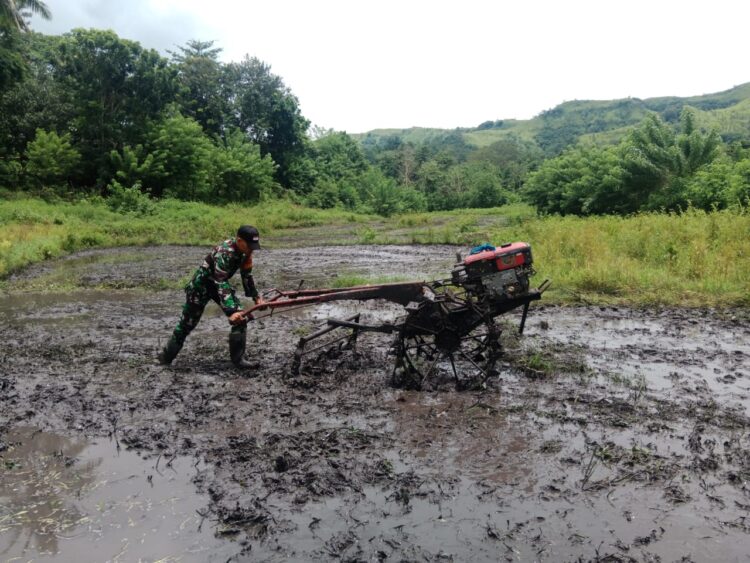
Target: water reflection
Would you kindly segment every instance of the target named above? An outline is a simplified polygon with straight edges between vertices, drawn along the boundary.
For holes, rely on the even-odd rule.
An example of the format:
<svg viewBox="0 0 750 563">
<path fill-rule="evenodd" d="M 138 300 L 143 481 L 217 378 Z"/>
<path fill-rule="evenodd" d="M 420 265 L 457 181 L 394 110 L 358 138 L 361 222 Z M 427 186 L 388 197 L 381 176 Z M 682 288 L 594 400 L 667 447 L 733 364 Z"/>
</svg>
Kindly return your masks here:
<svg viewBox="0 0 750 563">
<path fill-rule="evenodd" d="M 0 438 L 8 447 L 0 453 L 0 561 L 23 560 L 88 561 L 92 560 L 133 561 L 146 560 L 225 561 L 240 550 L 236 544 L 216 538 L 211 524 L 198 514 L 205 511 L 208 499 L 196 493 L 192 478 L 205 468 L 191 459 L 179 457 L 157 463 L 158 458 L 143 459 L 131 451 L 119 450 L 113 440 L 94 442 L 79 438 L 69 438 L 27 427 L 16 429 Z"/>
<path fill-rule="evenodd" d="M 97 467 L 101 464 L 101 459 L 88 461 L 82 465 L 74 463 L 75 458 L 86 448 L 88 442 L 78 439 L 71 439 L 49 433 L 37 431 L 32 428 L 22 428 L 4 438 L 9 446 L 0 459 L 2 470 L 0 474 L 0 538 L 0 555 L 32 551 L 42 554 L 55 554 L 59 552 L 58 537 L 86 522 L 86 517 L 78 508 L 73 499 L 82 494 L 94 484 Z"/>
</svg>

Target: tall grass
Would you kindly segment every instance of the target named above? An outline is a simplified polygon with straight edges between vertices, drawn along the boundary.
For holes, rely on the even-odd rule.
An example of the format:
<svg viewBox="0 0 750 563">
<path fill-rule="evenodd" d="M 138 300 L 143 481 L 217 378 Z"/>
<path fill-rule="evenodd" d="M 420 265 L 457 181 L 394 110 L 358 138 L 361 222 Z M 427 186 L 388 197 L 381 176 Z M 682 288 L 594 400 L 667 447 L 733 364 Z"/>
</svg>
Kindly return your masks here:
<svg viewBox="0 0 750 563">
<path fill-rule="evenodd" d="M 496 244 L 519 239 L 532 244 L 539 281 L 549 277 L 554 283 L 548 297 L 556 301 L 613 304 L 712 306 L 750 306 L 750 212 L 741 209 L 708 212 L 693 210 L 680 214 L 641 214 L 629 217 L 537 217 L 533 208 L 520 204 L 501 208 L 414 214 L 385 219 L 334 210 L 313 210 L 278 201 L 252 207 L 233 206 L 221 207 L 167 200 L 158 203 L 153 215 L 139 216 L 113 212 L 100 200 L 50 204 L 36 198 L 0 202 L 0 278 L 25 265 L 85 248 L 128 245 L 189 244 L 209 245 L 232 232 L 242 223 L 256 224 L 267 238 L 287 229 L 301 229 L 300 240 L 305 240 L 304 228 L 314 231 L 316 244 L 324 244 L 326 232 L 333 237 L 332 225 L 343 225 L 349 232 L 337 232 L 337 243 L 442 243 L 469 246 L 489 242 Z"/>
<path fill-rule="evenodd" d="M 399 228 L 408 232 L 407 240 L 413 243 L 475 245 L 487 242 L 495 244 L 517 240 L 531 242 L 538 272 L 537 283 L 548 277 L 554 283 L 548 297 L 555 301 L 606 304 L 712 306 L 750 306 L 750 213 L 743 209 L 706 212 L 694 209 L 681 214 L 647 213 L 626 217 L 538 217 L 532 207 L 518 204 L 495 209 L 483 210 L 470 209 L 432 214 L 405 215 L 394 219 L 381 231 L 369 231 L 368 243 L 395 243 L 394 234 Z"/>
<path fill-rule="evenodd" d="M 692 210 L 682 214 L 642 214 L 630 217 L 552 217 L 536 219 L 493 230 L 493 240 L 525 240 L 531 243 L 540 277 L 553 278 L 559 299 L 595 302 L 686 305 L 695 306 L 750 305 L 750 214 L 742 211 L 722 211 L 708 212 Z"/>
</svg>

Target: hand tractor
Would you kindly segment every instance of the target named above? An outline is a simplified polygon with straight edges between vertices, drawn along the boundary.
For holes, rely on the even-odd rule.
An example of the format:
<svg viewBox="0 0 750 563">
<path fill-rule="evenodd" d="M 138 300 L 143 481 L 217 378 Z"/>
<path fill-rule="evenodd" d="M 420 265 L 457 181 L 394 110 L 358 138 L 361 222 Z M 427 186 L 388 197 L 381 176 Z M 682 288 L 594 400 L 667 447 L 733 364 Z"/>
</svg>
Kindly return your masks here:
<svg viewBox="0 0 750 563">
<path fill-rule="evenodd" d="M 245 317 L 251 321 L 255 312 L 285 310 L 333 301 L 355 300 L 362 301 L 382 299 L 404 306 L 404 313 L 396 322 L 373 325 L 361 324 L 359 314 L 343 319 L 328 319 L 322 329 L 300 338 L 292 364 L 292 374 L 298 374 L 305 356 L 335 344 L 354 349 L 359 332 L 378 332 L 396 334 L 393 348 L 396 358 L 392 374 L 393 386 L 420 389 L 429 381 L 451 377 L 458 387 L 481 385 L 495 373 L 495 365 L 501 354 L 500 327 L 496 321 L 497 317 L 522 306 L 519 333 L 523 333 L 530 303 L 539 299 L 551 283 L 546 279 L 538 288 L 530 289 L 530 279 L 534 274 L 531 246 L 525 242 L 505 243 L 497 248 L 487 245 L 475 248 L 464 260 L 459 253 L 450 278 L 441 280 L 404 282 L 331 289 L 302 289 L 287 291 L 273 289 L 265 293 L 266 301 L 244 311 Z M 310 344 L 337 329 L 351 329 L 345 335 L 311 348 Z"/>
</svg>

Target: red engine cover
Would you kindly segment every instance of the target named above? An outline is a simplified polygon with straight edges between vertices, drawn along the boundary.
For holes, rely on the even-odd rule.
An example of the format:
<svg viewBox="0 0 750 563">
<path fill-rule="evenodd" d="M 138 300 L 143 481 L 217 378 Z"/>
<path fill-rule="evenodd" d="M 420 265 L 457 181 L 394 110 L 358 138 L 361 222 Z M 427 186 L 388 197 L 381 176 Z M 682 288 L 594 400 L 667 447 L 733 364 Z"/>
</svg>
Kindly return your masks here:
<svg viewBox="0 0 750 563">
<path fill-rule="evenodd" d="M 494 260 L 497 270 L 500 271 L 521 266 L 530 262 L 531 256 L 530 244 L 523 242 L 515 242 L 500 247 L 495 250 L 487 250 L 467 257 L 464 261 L 465 266 L 481 261 L 489 261 Z"/>
</svg>

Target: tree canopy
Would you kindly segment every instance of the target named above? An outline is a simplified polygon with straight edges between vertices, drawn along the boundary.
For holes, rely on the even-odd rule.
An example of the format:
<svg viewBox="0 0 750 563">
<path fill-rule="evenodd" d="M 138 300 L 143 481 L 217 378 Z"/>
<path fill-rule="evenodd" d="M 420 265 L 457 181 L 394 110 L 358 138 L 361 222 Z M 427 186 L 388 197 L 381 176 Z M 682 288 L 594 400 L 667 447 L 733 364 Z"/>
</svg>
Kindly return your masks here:
<svg viewBox="0 0 750 563">
<path fill-rule="evenodd" d="M 526 131 L 514 120 L 487 120 L 472 130 L 393 130 L 359 136 L 310 126 L 295 95 L 267 63 L 249 55 L 237 62 L 221 62 L 222 49 L 214 41 L 192 40 L 165 56 L 107 30 L 77 29 L 58 37 L 28 32 L 27 14 L 49 15 L 43 1 L 0 0 L 0 188 L 53 192 L 63 197 L 96 193 L 113 198 L 116 209 L 148 209 L 148 198 L 172 197 L 209 202 L 254 201 L 277 195 L 318 207 L 340 207 L 388 215 L 401 212 L 497 206 L 526 199 L 544 213 L 577 214 L 633 213 L 643 210 L 681 210 L 693 205 L 705 208 L 747 205 L 750 188 L 748 134 L 737 124 L 730 144 L 705 123 L 706 115 L 677 98 L 604 102 L 568 102 L 539 115 L 533 130 Z M 694 100 L 700 108 L 725 108 L 738 101 L 744 90 L 740 89 Z M 596 137 L 631 123 L 639 124 L 615 137 Z"/>
</svg>

